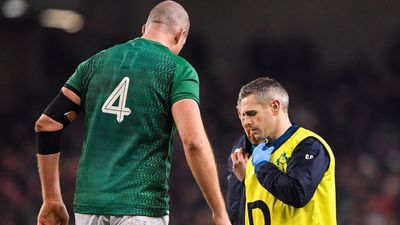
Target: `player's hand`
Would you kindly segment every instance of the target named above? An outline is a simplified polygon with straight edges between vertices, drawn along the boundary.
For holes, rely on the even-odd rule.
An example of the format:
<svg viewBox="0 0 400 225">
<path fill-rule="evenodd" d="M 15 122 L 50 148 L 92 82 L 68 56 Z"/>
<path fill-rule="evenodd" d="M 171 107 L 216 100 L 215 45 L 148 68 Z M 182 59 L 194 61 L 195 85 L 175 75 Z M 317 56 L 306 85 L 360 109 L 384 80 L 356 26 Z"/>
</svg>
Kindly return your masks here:
<svg viewBox="0 0 400 225">
<path fill-rule="evenodd" d="M 239 181 L 243 181 L 245 176 L 246 170 L 246 166 L 248 159 L 248 153 L 243 154 L 243 150 L 242 148 L 238 148 L 231 154 L 232 166 L 232 170 L 235 175 Z"/>
<path fill-rule="evenodd" d="M 260 165 L 268 161 L 269 163 L 272 152 L 275 148 L 274 146 L 267 147 L 265 143 L 260 143 L 254 150 L 252 156 L 252 163 L 255 168 L 256 168 Z"/>
<path fill-rule="evenodd" d="M 62 201 L 50 200 L 43 202 L 42 206 L 38 215 L 37 221 L 37 225 L 68 225 L 69 223 L 69 216 L 66 208 L 64 203 Z"/>
</svg>

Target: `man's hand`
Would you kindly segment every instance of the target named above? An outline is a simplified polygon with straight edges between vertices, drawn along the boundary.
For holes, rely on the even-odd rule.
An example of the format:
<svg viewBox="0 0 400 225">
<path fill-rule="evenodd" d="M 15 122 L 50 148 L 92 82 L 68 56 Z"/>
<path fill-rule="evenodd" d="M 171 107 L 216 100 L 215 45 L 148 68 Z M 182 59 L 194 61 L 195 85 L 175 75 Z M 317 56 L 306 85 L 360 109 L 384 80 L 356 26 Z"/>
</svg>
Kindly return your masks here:
<svg viewBox="0 0 400 225">
<path fill-rule="evenodd" d="M 63 202 L 61 201 L 53 200 L 55 201 L 48 200 L 44 201 L 37 218 L 37 225 L 68 225 L 69 223 L 69 216 L 66 208 Z"/>
<path fill-rule="evenodd" d="M 276 148 L 273 146 L 267 147 L 265 143 L 261 143 L 254 149 L 252 157 L 252 162 L 253 166 L 257 169 L 258 166 L 266 162 L 269 162 L 270 160 L 271 155 L 272 151 Z"/>
<path fill-rule="evenodd" d="M 243 152 L 242 148 L 238 148 L 231 154 L 232 166 L 232 170 L 238 180 L 242 182 L 244 180 L 246 171 L 246 165 L 248 158 L 248 153 L 245 153 L 243 156 Z"/>
</svg>

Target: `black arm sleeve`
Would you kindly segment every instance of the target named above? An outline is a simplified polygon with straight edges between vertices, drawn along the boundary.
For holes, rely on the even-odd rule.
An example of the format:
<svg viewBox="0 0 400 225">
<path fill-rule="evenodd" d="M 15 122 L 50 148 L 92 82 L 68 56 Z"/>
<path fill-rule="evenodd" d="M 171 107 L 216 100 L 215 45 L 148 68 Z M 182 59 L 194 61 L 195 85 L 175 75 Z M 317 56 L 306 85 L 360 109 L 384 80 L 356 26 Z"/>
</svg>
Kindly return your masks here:
<svg viewBox="0 0 400 225">
<path fill-rule="evenodd" d="M 320 141 L 313 137 L 309 137 L 304 140 L 296 147 L 288 164 L 287 169 L 287 173 L 285 173 L 280 170 L 272 163 L 266 163 L 260 166 L 257 174 L 256 174 L 259 181 L 270 193 L 283 202 L 298 208 L 306 205 L 310 200 L 314 194 L 316 189 L 323 177 L 330 163 L 330 158 L 324 146 Z"/>
<path fill-rule="evenodd" d="M 83 109 L 78 105 L 72 101 L 61 92 L 58 93 L 58 94 L 48 106 L 43 113 L 56 121 L 62 123 L 65 128 L 81 111 Z M 74 115 L 72 119 L 68 116 L 71 113 L 75 114 Z"/>
<path fill-rule="evenodd" d="M 232 170 L 232 165 L 233 163 L 229 155 L 227 165 L 227 196 L 226 194 L 228 214 L 231 221 L 232 225 L 241 225 L 243 224 L 242 220 L 244 219 L 244 187 L 243 183 L 238 180 Z M 245 144 L 245 135 L 236 140 L 232 148 L 231 154 L 236 148 L 244 148 Z"/>
</svg>

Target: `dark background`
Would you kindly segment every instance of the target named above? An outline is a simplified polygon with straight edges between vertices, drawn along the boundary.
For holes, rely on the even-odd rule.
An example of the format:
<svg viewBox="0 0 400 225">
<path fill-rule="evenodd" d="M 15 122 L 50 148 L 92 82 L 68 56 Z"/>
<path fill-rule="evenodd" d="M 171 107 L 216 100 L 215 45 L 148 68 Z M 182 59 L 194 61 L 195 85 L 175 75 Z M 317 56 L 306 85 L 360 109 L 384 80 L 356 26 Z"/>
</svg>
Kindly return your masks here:
<svg viewBox="0 0 400 225">
<path fill-rule="evenodd" d="M 292 121 L 312 130 L 324 137 L 331 146 L 336 156 L 337 211 L 338 225 L 400 225 L 400 122 L 398 113 L 400 98 L 400 0 L 349 0 L 326 1 L 302 0 L 292 1 L 264 0 L 242 1 L 206 1 L 179 1 L 187 10 L 191 18 L 191 28 L 187 44 L 181 53 L 198 71 L 201 84 L 201 109 L 205 125 L 216 155 L 223 192 L 226 188 L 226 164 L 234 139 L 243 133 L 235 109 L 237 95 L 241 86 L 255 78 L 267 75 L 278 79 L 288 90 L 291 102 L 289 111 Z M 158 1 L 130 1 L 26 0 L 27 11 L 16 19 L 0 15 L 0 125 L 0 224 L 11 225 L 36 224 L 36 217 L 41 204 L 41 194 L 35 156 L 34 122 L 59 90 L 78 64 L 98 51 L 141 35 L 140 30 L 150 10 Z M 176 138 L 171 183 L 171 225 L 211 225 L 210 213 L 188 169 L 178 138 Z M 72 209 L 75 170 L 79 156 L 82 139 L 82 117 L 66 129 L 63 139 L 61 167 L 61 179 L 63 195 L 73 222 Z M 75 33 L 69 33 L 59 29 L 43 28 L 39 22 L 40 13 L 47 8 L 70 9 L 78 12 L 86 19 L 83 29 Z M 2 10 L 8 1 L 0 0 Z"/>
</svg>

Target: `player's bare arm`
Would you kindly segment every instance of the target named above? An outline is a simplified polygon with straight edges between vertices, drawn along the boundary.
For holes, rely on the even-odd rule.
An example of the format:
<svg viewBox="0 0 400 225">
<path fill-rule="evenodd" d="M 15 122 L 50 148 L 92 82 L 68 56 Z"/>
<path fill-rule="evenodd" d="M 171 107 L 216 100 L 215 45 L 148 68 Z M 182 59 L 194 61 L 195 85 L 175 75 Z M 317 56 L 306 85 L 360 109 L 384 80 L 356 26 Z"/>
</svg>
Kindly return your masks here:
<svg viewBox="0 0 400 225">
<path fill-rule="evenodd" d="M 213 213 L 214 222 L 218 225 L 225 225 L 230 224 L 225 205 L 220 188 L 218 176 L 214 156 L 203 126 L 198 105 L 194 100 L 188 99 L 184 99 L 175 103 L 172 108 L 173 117 L 183 144 L 186 158 L 193 175 Z"/>
<path fill-rule="evenodd" d="M 61 109 L 76 108 L 80 102 L 80 98 L 75 93 L 64 87 L 61 91 L 37 121 L 35 125 L 35 131 L 37 135 L 38 147 L 38 152 L 37 157 L 39 174 L 41 182 L 43 201 L 37 220 L 37 225 L 51 225 L 56 224 L 67 225 L 69 220 L 69 216 L 65 205 L 62 198 L 59 177 L 59 160 L 60 156 L 59 141 L 60 133 L 67 124 L 65 121 L 71 121 L 76 118 L 77 114 L 75 112 L 68 117 L 64 120 L 60 119 L 66 113 Z M 60 106 L 61 111 L 57 108 Z"/>
</svg>

